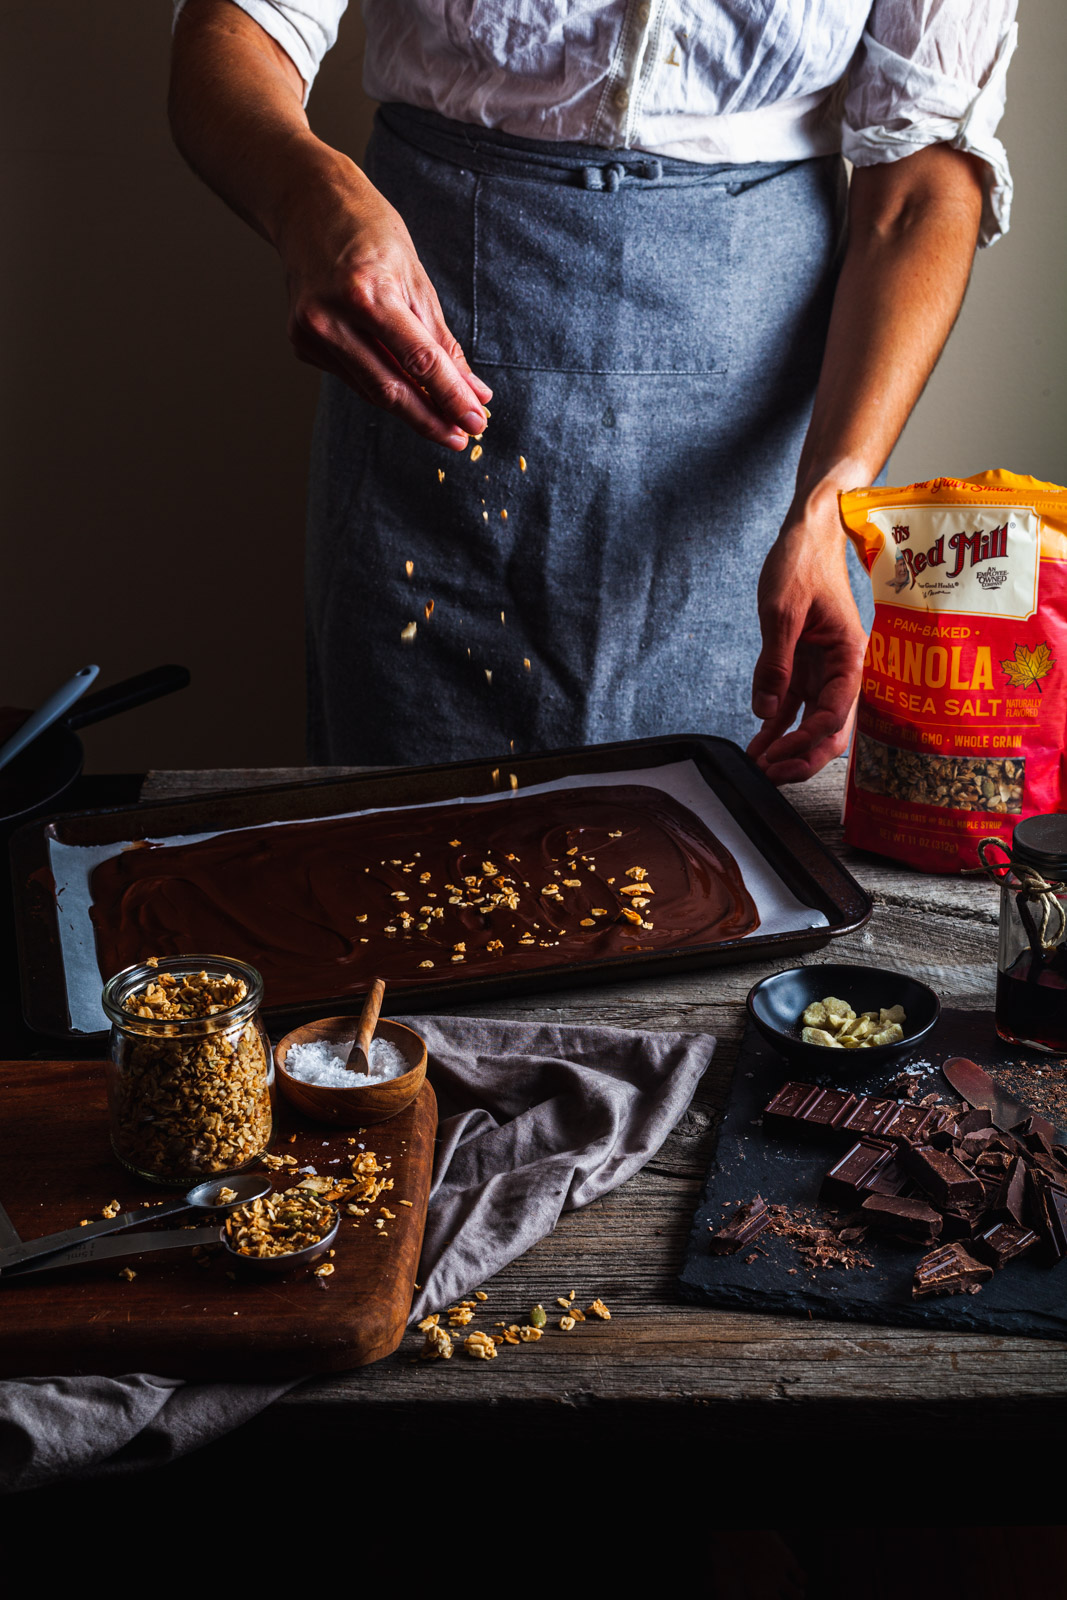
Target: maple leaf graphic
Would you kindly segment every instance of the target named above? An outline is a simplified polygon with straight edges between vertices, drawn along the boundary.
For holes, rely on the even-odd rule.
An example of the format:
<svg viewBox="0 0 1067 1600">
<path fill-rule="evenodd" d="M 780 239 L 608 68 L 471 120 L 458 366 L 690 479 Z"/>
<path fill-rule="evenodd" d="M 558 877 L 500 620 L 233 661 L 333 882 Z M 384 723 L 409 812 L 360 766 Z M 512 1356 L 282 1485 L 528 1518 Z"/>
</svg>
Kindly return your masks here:
<svg viewBox="0 0 1067 1600">
<path fill-rule="evenodd" d="M 1022 689 L 1034 686 L 1042 693 L 1040 679 L 1047 675 L 1056 664 L 1047 642 L 1042 642 L 1031 649 L 1021 643 L 1017 643 L 1013 658 L 1001 661 L 1000 665 L 1010 685 Z"/>
</svg>

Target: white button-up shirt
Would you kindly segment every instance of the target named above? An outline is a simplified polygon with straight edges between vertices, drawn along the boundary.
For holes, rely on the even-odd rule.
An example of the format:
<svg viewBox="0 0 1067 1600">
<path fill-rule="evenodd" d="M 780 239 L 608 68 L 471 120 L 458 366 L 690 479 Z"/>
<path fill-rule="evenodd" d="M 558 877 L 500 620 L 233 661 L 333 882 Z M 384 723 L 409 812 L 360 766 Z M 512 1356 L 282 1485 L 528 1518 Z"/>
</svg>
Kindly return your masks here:
<svg viewBox="0 0 1067 1600">
<path fill-rule="evenodd" d="M 1012 183 L 1004 149 L 995 134 L 1004 107 L 1006 71 L 1016 40 L 1014 0 L 760 0 L 362 0 L 368 40 L 363 85 L 372 99 L 412 104 L 453 119 L 525 137 L 633 149 L 702 163 L 795 160 L 840 150 L 860 167 L 895 160 L 937 142 L 971 153 L 984 161 L 985 197 L 980 243 L 989 244 L 1008 227 Z M 348 0 L 234 0 L 288 52 L 309 90 Z"/>
</svg>

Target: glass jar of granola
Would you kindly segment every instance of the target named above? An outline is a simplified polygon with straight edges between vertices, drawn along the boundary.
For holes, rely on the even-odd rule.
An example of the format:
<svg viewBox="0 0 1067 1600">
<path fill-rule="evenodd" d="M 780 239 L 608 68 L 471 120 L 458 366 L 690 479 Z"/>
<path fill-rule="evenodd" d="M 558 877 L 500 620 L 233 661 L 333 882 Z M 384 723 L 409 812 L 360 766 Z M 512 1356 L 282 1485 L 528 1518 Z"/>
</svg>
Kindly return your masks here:
<svg viewBox="0 0 1067 1600">
<path fill-rule="evenodd" d="M 244 1167 L 267 1150 L 272 1134 L 273 1057 L 258 1011 L 263 989 L 261 974 L 242 961 L 212 956 L 185 956 L 153 960 L 122 970 L 105 984 L 102 1003 L 112 1025 L 108 1074 L 108 1096 L 113 1150 L 122 1163 L 145 1179 L 179 1186 Z"/>
</svg>

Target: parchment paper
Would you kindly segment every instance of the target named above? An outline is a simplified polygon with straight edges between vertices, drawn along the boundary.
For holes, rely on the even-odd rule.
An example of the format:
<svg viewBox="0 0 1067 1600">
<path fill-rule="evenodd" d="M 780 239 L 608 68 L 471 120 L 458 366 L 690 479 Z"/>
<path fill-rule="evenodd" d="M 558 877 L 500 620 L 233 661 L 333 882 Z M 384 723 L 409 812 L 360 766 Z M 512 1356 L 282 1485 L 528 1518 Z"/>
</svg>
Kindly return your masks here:
<svg viewBox="0 0 1067 1600">
<path fill-rule="evenodd" d="M 506 804 L 519 796 L 565 789 L 639 784 L 666 792 L 696 815 L 734 856 L 759 913 L 758 934 L 788 933 L 828 925 L 824 913 L 801 903 L 759 852 L 741 826 L 714 793 L 691 760 L 642 769 L 572 776 L 520 789 L 455 798 L 428 804 L 449 807 L 488 800 Z M 93 1033 L 107 1030 L 108 1023 L 100 1003 L 102 980 L 97 961 L 94 931 L 89 915 L 91 874 L 99 863 L 123 852 L 132 840 L 96 846 L 72 846 L 53 839 L 49 841 L 50 864 L 56 888 L 57 914 L 71 1026 L 76 1032 Z M 155 844 L 172 845 L 214 837 L 218 830 L 154 838 Z M 421 810 L 429 808 L 425 801 L 408 807 L 388 806 L 331 814 L 335 816 L 359 816 L 381 811 Z M 310 818 L 303 822 L 256 824 L 251 826 L 312 826 L 325 818 Z"/>
</svg>

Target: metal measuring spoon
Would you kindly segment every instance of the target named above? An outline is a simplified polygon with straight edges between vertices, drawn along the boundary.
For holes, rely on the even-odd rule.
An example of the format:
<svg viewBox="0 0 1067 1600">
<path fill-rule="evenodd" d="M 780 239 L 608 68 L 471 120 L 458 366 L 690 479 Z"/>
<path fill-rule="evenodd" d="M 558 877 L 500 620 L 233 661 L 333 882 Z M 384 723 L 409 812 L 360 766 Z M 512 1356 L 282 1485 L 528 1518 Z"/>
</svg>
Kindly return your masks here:
<svg viewBox="0 0 1067 1600">
<path fill-rule="evenodd" d="M 105 1260 L 121 1260 L 178 1248 L 222 1244 L 227 1255 L 236 1263 L 272 1274 L 289 1273 L 315 1260 L 329 1249 L 335 1240 L 340 1226 L 339 1214 L 333 1227 L 321 1240 L 297 1250 L 269 1257 L 250 1256 L 234 1250 L 229 1243 L 225 1227 L 185 1228 L 90 1240 L 21 1268 L 9 1269 L 8 1277 L 18 1279 L 43 1272 L 62 1270 L 78 1265 Z"/>
<path fill-rule="evenodd" d="M 230 1175 L 194 1186 L 182 1198 L 157 1207 L 149 1207 L 60 1232 L 0 1250 L 0 1274 L 6 1274 L 13 1268 L 31 1260 L 83 1245 L 102 1236 L 119 1232 L 147 1222 L 156 1222 L 187 1211 L 228 1211 L 264 1196 L 272 1188 L 268 1179 L 249 1175 Z M 219 1198 L 224 1189 L 232 1192 L 232 1197 Z M 188 1238 L 189 1230 L 180 1230 Z"/>
</svg>

